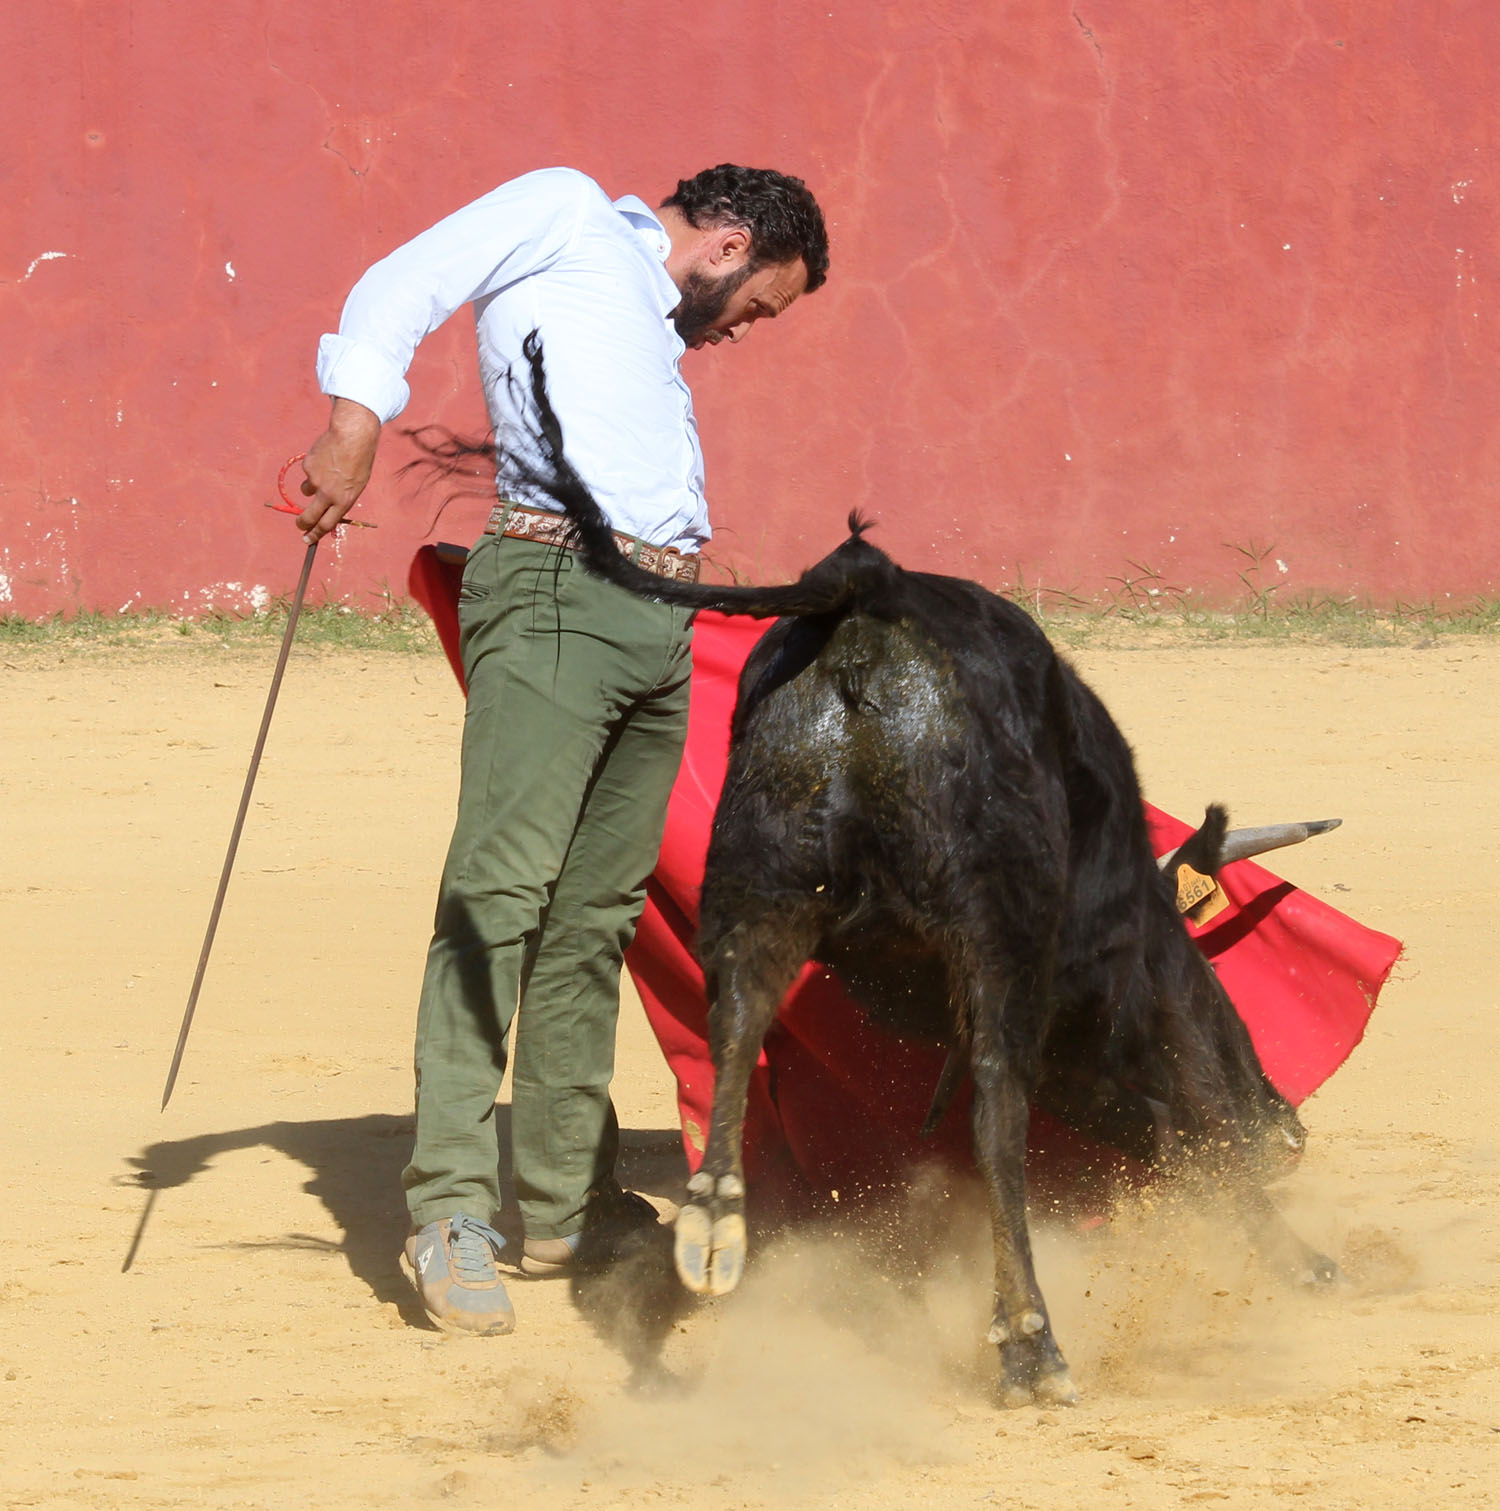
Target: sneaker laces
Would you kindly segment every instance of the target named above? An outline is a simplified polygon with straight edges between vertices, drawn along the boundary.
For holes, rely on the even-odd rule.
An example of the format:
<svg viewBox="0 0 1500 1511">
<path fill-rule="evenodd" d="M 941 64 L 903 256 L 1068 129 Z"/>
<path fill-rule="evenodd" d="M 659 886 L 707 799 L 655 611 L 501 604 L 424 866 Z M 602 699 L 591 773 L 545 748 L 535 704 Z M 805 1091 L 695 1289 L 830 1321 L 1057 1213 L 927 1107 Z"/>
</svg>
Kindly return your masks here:
<svg viewBox="0 0 1500 1511">
<path fill-rule="evenodd" d="M 449 1264 L 451 1273 L 463 1284 L 474 1285 L 495 1281 L 498 1277 L 495 1262 L 501 1254 L 505 1241 L 493 1227 L 460 1213 L 451 1222 L 449 1228 Z"/>
</svg>

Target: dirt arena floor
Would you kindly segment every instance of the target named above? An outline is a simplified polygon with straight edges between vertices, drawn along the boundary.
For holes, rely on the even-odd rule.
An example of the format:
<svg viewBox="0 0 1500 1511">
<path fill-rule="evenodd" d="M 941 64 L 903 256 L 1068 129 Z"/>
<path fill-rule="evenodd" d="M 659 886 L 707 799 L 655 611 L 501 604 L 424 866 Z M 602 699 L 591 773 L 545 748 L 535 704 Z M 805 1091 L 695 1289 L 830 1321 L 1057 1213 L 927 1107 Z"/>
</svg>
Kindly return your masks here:
<svg viewBox="0 0 1500 1511">
<path fill-rule="evenodd" d="M 1085 1401 L 1074 1410 L 999 1412 L 985 1400 L 983 1221 L 976 1211 L 914 1212 L 951 1230 L 951 1257 L 919 1279 L 882 1260 L 881 1244 L 804 1231 L 778 1239 L 732 1298 L 688 1312 L 672 1330 L 648 1389 L 615 1337 L 629 1294 L 574 1295 L 563 1281 L 516 1283 L 519 1331 L 508 1339 L 449 1341 L 424 1328 L 396 1259 L 406 1229 L 397 1178 L 409 1147 L 409 1041 L 432 895 L 455 793 L 460 698 L 438 655 L 297 649 L 286 682 L 182 1075 L 168 1112 L 157 1107 L 275 653 L 194 642 L 142 648 L 6 650 L 0 670 L 0 950 L 6 980 L 0 1046 L 6 1117 L 0 1293 L 0 1505 L 45 1508 L 390 1508 L 443 1502 L 544 1507 L 1139 1507 L 1449 1508 L 1500 1505 L 1500 1006 L 1495 985 L 1500 888 L 1500 640 L 1383 649 L 1150 643 L 1075 653 L 1135 743 L 1148 795 L 1186 817 L 1220 797 L 1242 823 L 1342 815 L 1340 832 L 1277 859 L 1286 876 L 1407 944 L 1363 1046 L 1305 1109 L 1310 1151 L 1279 1197 L 1304 1234 L 1342 1261 L 1349 1284 L 1335 1295 L 1293 1294 L 1256 1267 L 1235 1230 L 1170 1202 L 1133 1207 L 1100 1232 L 1039 1231 L 1040 1275 Z M 617 1083 L 629 1178 L 669 1212 L 683 1178 L 669 1080 L 637 1005 L 626 1002 Z"/>
</svg>

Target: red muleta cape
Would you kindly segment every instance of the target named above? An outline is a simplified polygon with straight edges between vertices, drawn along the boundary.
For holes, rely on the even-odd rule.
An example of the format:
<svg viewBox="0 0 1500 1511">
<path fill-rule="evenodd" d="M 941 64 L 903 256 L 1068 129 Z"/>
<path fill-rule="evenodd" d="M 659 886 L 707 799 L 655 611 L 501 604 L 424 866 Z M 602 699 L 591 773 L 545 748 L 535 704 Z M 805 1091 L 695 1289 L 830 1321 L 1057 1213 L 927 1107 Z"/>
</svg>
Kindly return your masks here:
<svg viewBox="0 0 1500 1511">
<path fill-rule="evenodd" d="M 768 1037 L 751 1082 L 745 1132 L 746 1175 L 783 1201 L 890 1189 L 923 1157 L 971 1164 L 967 1118 L 956 1104 L 930 1140 L 917 1139 L 943 1062 L 943 1050 L 900 1040 L 871 1024 L 828 969 L 811 963 L 799 974 Z M 1268 1076 L 1287 1099 L 1299 1104 L 1342 1064 L 1359 1040 L 1401 947 L 1393 937 L 1368 929 L 1248 860 L 1226 867 L 1220 880 L 1231 905 L 1201 928 L 1184 923 L 1217 972 L 1246 1025 Z M 711 822 L 727 766 L 728 734 L 740 669 L 767 624 L 703 611 L 696 619 L 691 709 L 685 755 L 668 807 L 662 846 L 628 964 L 677 1087 L 683 1142 L 691 1168 L 702 1158 L 715 1080 L 707 1045 L 705 983 L 692 949 Z M 1061 1194 L 1120 1164 L 1037 1111 L 1033 1113 L 1028 1171 L 1034 1186 Z M 461 565 L 424 546 L 413 562 L 408 586 L 432 616 L 461 686 L 456 605 Z M 1162 854 L 1189 836 L 1193 827 L 1146 805 L 1153 845 Z"/>
</svg>

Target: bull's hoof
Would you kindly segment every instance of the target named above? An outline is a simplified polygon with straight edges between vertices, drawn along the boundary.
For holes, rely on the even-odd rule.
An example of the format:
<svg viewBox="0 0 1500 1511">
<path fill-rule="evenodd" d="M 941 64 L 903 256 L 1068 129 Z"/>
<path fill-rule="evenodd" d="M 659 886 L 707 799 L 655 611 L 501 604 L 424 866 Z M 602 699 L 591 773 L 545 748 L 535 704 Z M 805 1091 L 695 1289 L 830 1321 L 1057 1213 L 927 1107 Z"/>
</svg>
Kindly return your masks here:
<svg viewBox="0 0 1500 1511">
<path fill-rule="evenodd" d="M 1347 1279 L 1335 1260 L 1310 1246 L 1288 1230 L 1283 1239 L 1268 1246 L 1265 1256 L 1272 1271 L 1279 1274 L 1285 1284 L 1311 1291 L 1335 1290 L 1347 1284 Z"/>
<path fill-rule="evenodd" d="M 1081 1396 L 1071 1380 L 1070 1372 L 1065 1368 L 1060 1371 L 1038 1377 L 1033 1388 L 1033 1397 L 1039 1405 L 1054 1406 L 1076 1406 Z"/>
<path fill-rule="evenodd" d="M 716 1182 L 702 1171 L 689 1182 L 689 1202 L 680 1209 L 674 1230 L 674 1263 L 683 1287 L 696 1294 L 717 1296 L 726 1294 L 738 1286 L 743 1272 L 747 1248 L 746 1226 L 740 1206 L 743 1184 L 734 1176 L 725 1176 Z"/>
<path fill-rule="evenodd" d="M 1309 1250 L 1301 1267 L 1294 1277 L 1296 1284 L 1312 1290 L 1335 1289 L 1348 1283 L 1344 1273 L 1333 1259 L 1316 1251 Z"/>
<path fill-rule="evenodd" d="M 999 1398 L 1001 1406 L 1012 1408 L 1033 1404 L 1041 1406 L 1073 1406 L 1079 1402 L 1079 1394 L 1072 1381 L 1066 1362 L 1057 1346 L 1044 1316 L 1038 1312 L 1031 1312 L 1022 1317 L 1016 1333 L 998 1318 L 990 1330 L 989 1341 L 998 1344 L 1000 1365 Z"/>
<path fill-rule="evenodd" d="M 1010 1378 L 1002 1380 L 999 1391 L 999 1404 L 1006 1409 L 1014 1409 L 1034 1404 L 1043 1407 L 1070 1407 L 1078 1405 L 1081 1397 L 1067 1369 L 1037 1376 L 1029 1380 Z"/>
</svg>

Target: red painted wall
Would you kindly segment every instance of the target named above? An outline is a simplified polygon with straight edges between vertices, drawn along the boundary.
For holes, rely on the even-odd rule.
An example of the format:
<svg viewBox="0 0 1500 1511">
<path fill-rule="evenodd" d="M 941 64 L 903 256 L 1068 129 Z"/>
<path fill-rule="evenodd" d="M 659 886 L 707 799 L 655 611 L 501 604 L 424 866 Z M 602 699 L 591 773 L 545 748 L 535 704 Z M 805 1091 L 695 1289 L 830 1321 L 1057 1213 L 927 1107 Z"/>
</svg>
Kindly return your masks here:
<svg viewBox="0 0 1500 1511">
<path fill-rule="evenodd" d="M 1247 550 L 1266 551 L 1261 583 L 1411 602 L 1500 593 L 1496 185 L 1500 9 L 1487 0 L 1415 8 L 1381 0 L 936 0 L 881 4 L 637 0 L 633 5 L 248 1 L 232 7 L 73 5 L 12 9 L 1 25 L 4 217 L 0 252 L 0 611 L 246 604 L 291 588 L 302 554 L 289 522 L 263 510 L 280 463 L 322 428 L 312 353 L 363 266 L 440 215 L 518 171 L 561 161 L 590 171 L 610 191 L 660 199 L 682 174 L 727 158 L 799 171 L 823 198 L 835 238 L 829 286 L 740 347 L 689 355 L 717 520 L 716 557 L 746 574 L 784 577 L 835 543 L 851 505 L 878 516 L 880 542 L 909 564 L 1099 596 L 1151 570 L 1162 584 L 1232 599 Z M 379 524 L 319 552 L 327 592 L 362 596 L 400 583 L 435 508 L 394 476 L 406 447 L 391 435 L 362 513 Z M 406 422 L 481 426 L 470 331 L 460 315 L 419 354 Z M 482 509 L 453 506 L 435 534 L 467 541 Z"/>
</svg>

